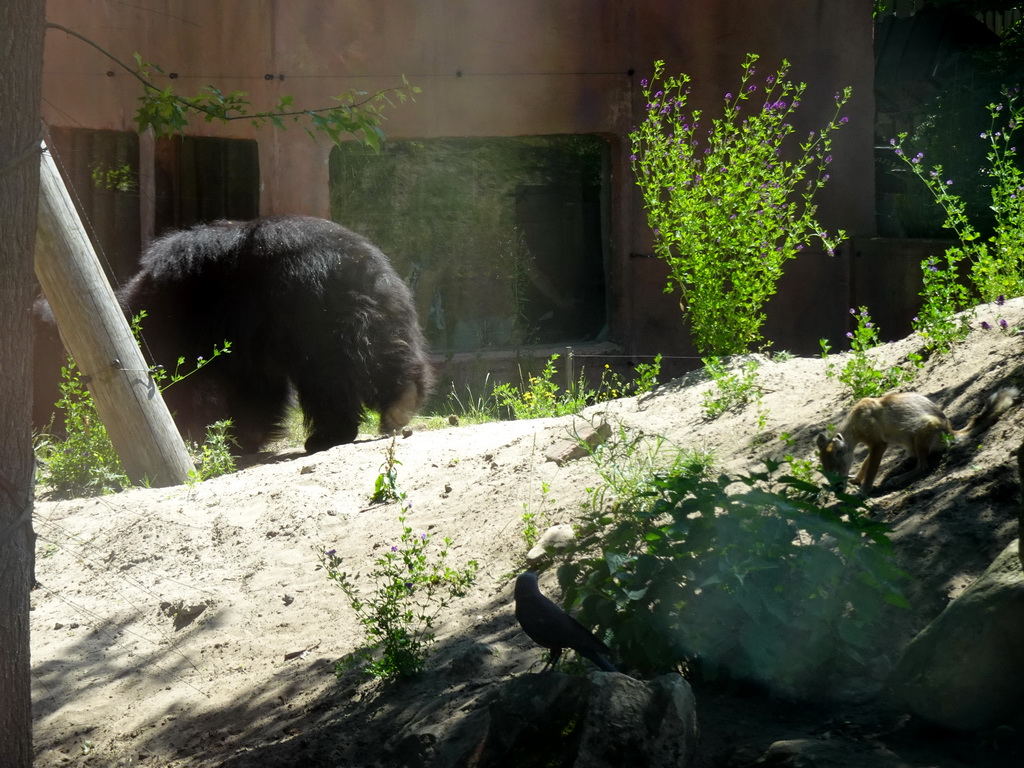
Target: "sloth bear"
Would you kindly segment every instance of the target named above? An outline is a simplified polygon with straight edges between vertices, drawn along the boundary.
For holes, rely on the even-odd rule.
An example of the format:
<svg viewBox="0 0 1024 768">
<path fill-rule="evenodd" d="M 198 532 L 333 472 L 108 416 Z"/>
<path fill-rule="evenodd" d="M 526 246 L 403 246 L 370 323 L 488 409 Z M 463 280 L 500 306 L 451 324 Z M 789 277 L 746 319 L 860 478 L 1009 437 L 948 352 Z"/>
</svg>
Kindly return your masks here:
<svg viewBox="0 0 1024 768">
<path fill-rule="evenodd" d="M 183 436 L 201 441 L 207 424 L 230 417 L 234 436 L 242 453 L 256 452 L 276 431 L 294 390 L 303 411 L 308 435 L 304 448 L 310 453 L 353 441 L 365 406 L 379 412 L 381 433 L 390 433 L 406 424 L 425 398 L 431 384 L 431 371 L 410 290 L 395 272 L 385 255 L 368 240 L 333 222 L 312 217 L 282 216 L 244 222 L 219 221 L 160 237 L 142 255 L 139 272 L 118 293 L 119 303 L 129 317 L 145 309 L 141 344 L 149 361 L 171 370 L 180 356 L 189 364 L 229 340 L 230 352 L 168 388 L 163 395 Z"/>
</svg>

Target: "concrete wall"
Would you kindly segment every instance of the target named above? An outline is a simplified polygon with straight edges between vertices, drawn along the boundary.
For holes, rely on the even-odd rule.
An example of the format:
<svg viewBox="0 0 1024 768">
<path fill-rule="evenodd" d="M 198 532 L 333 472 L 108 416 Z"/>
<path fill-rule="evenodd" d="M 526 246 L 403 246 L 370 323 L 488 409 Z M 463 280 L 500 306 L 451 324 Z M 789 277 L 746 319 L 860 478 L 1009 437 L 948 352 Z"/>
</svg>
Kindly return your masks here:
<svg viewBox="0 0 1024 768">
<path fill-rule="evenodd" d="M 831 115 L 833 94 L 848 84 L 855 94 L 846 111 L 850 121 L 836 137 L 831 182 L 820 202 L 824 225 L 866 238 L 874 234 L 872 3 L 868 0 L 312 0 L 137 0 L 129 5 L 102 0 L 47 0 L 48 20 L 71 27 L 130 65 L 135 51 L 164 69 L 155 81 L 188 95 L 213 82 L 224 91 L 245 90 L 256 108 L 269 107 L 284 93 L 305 107 L 322 106 L 351 87 L 370 92 L 400 84 L 402 74 L 423 90 L 415 102 L 389 111 L 385 131 L 395 138 L 592 133 L 612 140 L 612 256 L 608 267 L 611 335 L 626 354 L 693 354 L 679 318 L 678 298 L 663 294 L 664 267 L 655 260 L 629 256 L 651 252 L 650 234 L 629 165 L 628 132 L 644 117 L 639 81 L 650 73 L 654 59 L 665 59 L 668 72 L 688 72 L 694 79 L 692 105 L 717 111 L 723 94 L 737 86 L 745 53 L 759 52 L 764 75 L 784 56 L 792 62 L 792 77 L 810 84 L 798 118 L 815 128 Z M 131 131 L 140 84 L 97 50 L 53 28 L 47 34 L 42 115 L 50 125 Z M 194 122 L 190 134 L 258 139 L 260 148 L 261 212 L 328 215 L 328 141 L 313 141 L 301 130 L 258 129 L 242 121 L 228 125 Z M 838 338 L 845 332 L 850 258 L 808 255 L 775 302 L 781 308 L 771 326 L 777 347 L 795 349 L 823 335 Z"/>
</svg>

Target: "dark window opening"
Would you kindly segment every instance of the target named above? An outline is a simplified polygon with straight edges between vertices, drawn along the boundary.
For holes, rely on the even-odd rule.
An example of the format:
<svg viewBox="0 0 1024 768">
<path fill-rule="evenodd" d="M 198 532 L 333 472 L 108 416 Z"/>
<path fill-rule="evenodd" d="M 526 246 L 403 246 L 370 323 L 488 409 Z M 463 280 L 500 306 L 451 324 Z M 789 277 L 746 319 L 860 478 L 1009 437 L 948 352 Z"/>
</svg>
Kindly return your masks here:
<svg viewBox="0 0 1024 768">
<path fill-rule="evenodd" d="M 56 163 L 107 275 L 114 285 L 119 285 L 135 271 L 141 244 L 140 220 L 139 140 L 136 133 L 66 128 L 51 128 L 49 138 Z"/>
<path fill-rule="evenodd" d="M 156 235 L 171 229 L 185 229 L 200 223 L 224 219 L 248 220 L 259 216 L 259 159 L 257 141 L 249 140 L 175 136 L 156 140 L 154 153 L 155 183 L 155 209 L 154 224 Z"/>
<path fill-rule="evenodd" d="M 607 203 L 609 152 L 607 141 L 595 136 L 552 136 L 546 137 L 449 139 L 387 142 L 379 155 L 354 142 L 332 150 L 331 163 L 331 218 L 369 237 L 388 254 L 415 291 L 422 324 L 433 349 L 447 353 L 593 340 L 602 334 L 606 325 L 605 268 L 608 245 Z"/>
</svg>

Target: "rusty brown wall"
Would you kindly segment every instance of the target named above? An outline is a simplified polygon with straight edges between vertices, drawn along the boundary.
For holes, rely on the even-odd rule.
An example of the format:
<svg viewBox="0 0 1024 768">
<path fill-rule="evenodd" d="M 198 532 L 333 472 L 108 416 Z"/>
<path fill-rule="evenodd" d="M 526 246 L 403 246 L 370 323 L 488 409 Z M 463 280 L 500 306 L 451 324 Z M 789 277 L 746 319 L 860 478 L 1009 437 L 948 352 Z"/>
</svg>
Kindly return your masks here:
<svg viewBox="0 0 1024 768">
<path fill-rule="evenodd" d="M 423 89 L 416 101 L 390 112 L 385 130 L 395 138 L 589 133 L 606 135 L 613 143 L 612 200 L 613 253 L 609 267 L 611 333 L 628 353 L 689 351 L 679 319 L 678 299 L 663 294 L 664 267 L 652 260 L 629 256 L 650 252 L 650 235 L 628 163 L 628 132 L 643 117 L 639 82 L 661 58 L 669 71 L 685 71 L 694 77 L 693 106 L 716 109 L 724 93 L 736 86 L 745 53 L 760 53 L 764 74 L 784 56 L 793 63 L 793 76 L 810 84 L 799 118 L 816 127 L 830 114 L 834 92 L 851 85 L 850 121 L 836 139 L 831 183 L 820 205 L 825 225 L 863 237 L 874 234 L 872 3 L 868 0 L 339 0 L 137 0 L 130 4 L 100 0 L 48 0 L 48 19 L 75 29 L 128 64 L 136 51 L 165 70 L 155 79 L 187 95 L 212 82 L 225 91 L 246 90 L 257 108 L 272 105 L 282 94 L 293 94 L 298 105 L 318 106 L 353 87 L 370 92 L 398 84 L 403 74 Z M 43 114 L 50 125 L 131 131 L 139 84 L 99 52 L 53 28 L 47 34 Z M 258 139 L 260 149 L 261 211 L 328 215 L 328 142 L 314 142 L 301 130 L 256 129 L 244 121 L 227 126 L 195 122 L 192 134 Z M 849 256 L 806 262 L 787 281 L 772 332 L 784 347 L 792 337 L 805 338 L 809 314 L 817 319 L 816 336 L 842 334 L 849 288 Z"/>
</svg>

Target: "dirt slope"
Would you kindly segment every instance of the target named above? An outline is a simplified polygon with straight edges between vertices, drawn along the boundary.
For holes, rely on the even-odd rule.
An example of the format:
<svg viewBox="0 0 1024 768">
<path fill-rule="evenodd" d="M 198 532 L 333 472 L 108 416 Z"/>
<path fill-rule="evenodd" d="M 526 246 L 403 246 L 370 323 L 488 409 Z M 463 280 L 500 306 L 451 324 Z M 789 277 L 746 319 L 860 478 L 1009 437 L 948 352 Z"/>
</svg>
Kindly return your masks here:
<svg viewBox="0 0 1024 768">
<path fill-rule="evenodd" d="M 135 490 L 101 499 L 37 502 L 38 560 L 32 619 L 37 765 L 158 766 L 443 765 L 432 745 L 443 737 L 471 742 L 473 721 L 493 692 L 512 676 L 526 673 L 541 655 L 519 631 L 511 612 L 511 574 L 522 568 L 524 507 L 549 513 L 551 522 L 569 522 L 597 479 L 589 459 L 556 466 L 544 453 L 583 421 L 563 418 L 419 431 L 397 443 L 398 483 L 410 500 L 409 525 L 455 541 L 451 556 L 457 565 L 475 558 L 481 566 L 476 587 L 441 617 L 438 646 L 422 679 L 396 686 L 333 676 L 332 661 L 356 647 L 361 635 L 343 595 L 315 570 L 317 546 L 333 547 L 355 571 L 399 537 L 398 505 L 372 506 L 369 501 L 387 443 L 371 438 L 309 457 L 293 452 L 195 487 Z M 900 634 L 920 628 L 978 575 L 1017 533 L 1018 482 L 1012 453 L 1024 438 L 1024 411 L 1017 405 L 975 445 L 954 449 L 932 475 L 905 488 L 889 489 L 883 478 L 904 459 L 897 448 L 883 466 L 877 514 L 892 522 L 901 559 L 914 578 L 908 594 L 915 607 Z M 702 416 L 700 395 L 710 384 L 693 373 L 644 397 L 597 405 L 582 414 L 585 421 L 599 415 L 630 432 L 663 435 L 678 446 L 711 449 L 725 472 L 755 470 L 766 455 L 811 455 L 815 432 L 839 420 L 849 403 L 841 385 L 825 376 L 826 360 L 795 359 L 761 365 L 767 426 L 758 431 L 754 406 L 709 422 Z M 840 730 L 854 751 L 883 742 L 904 765 L 981 765 L 986 752 L 970 739 L 941 744 L 876 720 L 868 707 L 844 714 L 780 703 L 761 693 L 697 689 L 702 765 L 744 765 L 774 741 Z M 952 354 L 927 366 L 913 387 L 937 400 L 959 426 L 991 387 L 1009 381 L 1023 385 L 1020 336 L 980 328 Z M 981 309 L 978 320 L 1024 323 L 1024 300 Z M 915 345 L 909 339 L 878 350 L 881 357 L 895 360 Z M 785 431 L 797 440 L 789 450 L 777 437 Z M 541 587 L 554 594 L 555 578 L 547 575 Z"/>
</svg>

